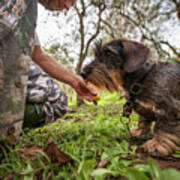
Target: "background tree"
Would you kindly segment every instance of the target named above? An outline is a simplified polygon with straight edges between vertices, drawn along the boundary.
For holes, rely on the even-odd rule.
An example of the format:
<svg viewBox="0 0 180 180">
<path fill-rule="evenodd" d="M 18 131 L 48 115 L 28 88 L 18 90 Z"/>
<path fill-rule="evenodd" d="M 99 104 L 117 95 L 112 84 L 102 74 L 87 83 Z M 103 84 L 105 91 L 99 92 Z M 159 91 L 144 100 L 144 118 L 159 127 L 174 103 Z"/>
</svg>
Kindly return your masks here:
<svg viewBox="0 0 180 180">
<path fill-rule="evenodd" d="M 174 37 L 176 41 L 175 43 L 170 42 L 169 39 L 172 38 L 174 29 L 171 26 L 175 28 L 177 27 L 179 23 L 177 20 L 176 14 L 177 4 L 172 1 L 174 0 L 165 0 L 163 1 L 159 0 L 155 1 L 149 0 L 132 0 L 130 1 L 119 1 L 110 4 L 108 18 L 102 22 L 106 25 L 106 32 L 111 38 L 115 38 L 119 37 L 124 38 L 137 40 L 146 44 L 152 47 L 157 54 L 158 57 L 163 57 L 172 56 L 180 57 L 180 52 L 177 48 L 177 41 Z M 171 38 L 169 32 L 172 31 Z"/>
</svg>

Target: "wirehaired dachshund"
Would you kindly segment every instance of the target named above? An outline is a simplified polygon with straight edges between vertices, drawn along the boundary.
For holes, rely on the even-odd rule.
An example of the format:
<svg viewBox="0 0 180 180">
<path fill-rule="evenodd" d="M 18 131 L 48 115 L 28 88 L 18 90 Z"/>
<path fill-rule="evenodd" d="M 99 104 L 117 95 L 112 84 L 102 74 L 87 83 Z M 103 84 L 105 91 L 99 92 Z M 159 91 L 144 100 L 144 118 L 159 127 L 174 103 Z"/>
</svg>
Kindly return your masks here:
<svg viewBox="0 0 180 180">
<path fill-rule="evenodd" d="M 166 156 L 180 149 L 180 62 L 153 62 L 149 57 L 149 48 L 140 43 L 132 41 L 117 39 L 103 45 L 100 42 L 96 44 L 95 55 L 95 60 L 84 67 L 81 74 L 87 83 L 92 85 L 99 89 L 106 89 L 112 92 L 113 91 L 124 90 L 127 101 L 124 107 L 124 115 L 129 116 L 128 112 L 131 108 L 139 114 L 139 121 L 137 127 L 130 133 L 134 136 L 138 136 L 145 135 L 150 132 L 152 123 L 155 122 L 154 129 L 154 135 L 152 139 L 144 143 L 144 148 L 151 156 Z"/>
</svg>

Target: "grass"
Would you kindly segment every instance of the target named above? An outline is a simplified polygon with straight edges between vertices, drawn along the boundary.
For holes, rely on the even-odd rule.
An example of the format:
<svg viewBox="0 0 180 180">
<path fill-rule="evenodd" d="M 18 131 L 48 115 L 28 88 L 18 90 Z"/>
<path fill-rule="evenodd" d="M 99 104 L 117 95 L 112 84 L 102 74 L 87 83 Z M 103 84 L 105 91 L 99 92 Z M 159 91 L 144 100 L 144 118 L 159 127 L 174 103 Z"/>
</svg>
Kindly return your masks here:
<svg viewBox="0 0 180 180">
<path fill-rule="evenodd" d="M 113 177 L 126 177 L 130 180 L 147 180 L 145 179 L 165 180 L 173 174 L 173 180 L 175 180 L 179 177 L 180 173 L 173 169 L 166 171 L 161 171 L 156 163 L 152 158 L 148 158 L 148 165 L 133 165 L 134 161 L 138 161 L 137 159 L 133 159 L 133 157 L 137 156 L 136 151 L 137 146 L 129 144 L 129 135 L 126 124 L 129 120 L 123 117 L 122 116 L 122 105 L 124 101 L 118 93 L 110 94 L 104 91 L 101 95 L 101 99 L 98 104 L 98 106 L 95 106 L 91 103 L 86 102 L 86 104 L 77 109 L 75 101 L 70 102 L 70 107 L 76 110 L 76 113 L 67 114 L 56 122 L 43 127 L 31 130 L 21 136 L 20 141 L 13 149 L 8 146 L 1 146 L 1 154 L 0 158 L 3 159 L 0 166 L 0 179 L 34 180 L 36 179 L 49 180 L 58 180 L 62 179 L 69 180 L 88 180 L 92 179 L 99 180 L 110 179 Z M 22 161 L 18 152 L 22 147 L 35 144 L 46 148 L 49 139 L 51 139 L 57 144 L 59 148 L 73 159 L 73 163 L 69 162 L 64 164 L 52 163 L 49 157 L 43 152 L 37 153 L 37 159 L 33 161 Z M 130 128 L 134 127 L 138 119 L 137 114 L 132 114 Z M 103 161 L 107 161 L 107 165 L 101 168 L 97 168 L 100 162 L 102 163 Z M 129 159 L 126 157 L 132 157 Z"/>
</svg>

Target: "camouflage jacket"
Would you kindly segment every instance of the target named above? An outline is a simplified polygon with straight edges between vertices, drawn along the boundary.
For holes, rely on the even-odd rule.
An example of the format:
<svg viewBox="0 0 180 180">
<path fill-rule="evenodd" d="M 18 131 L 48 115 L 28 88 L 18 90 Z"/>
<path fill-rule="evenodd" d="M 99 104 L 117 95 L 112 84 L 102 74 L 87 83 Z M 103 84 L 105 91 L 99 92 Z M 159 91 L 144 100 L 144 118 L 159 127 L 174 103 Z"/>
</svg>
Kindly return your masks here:
<svg viewBox="0 0 180 180">
<path fill-rule="evenodd" d="M 26 2 L 25 0 L 0 0 L 0 39 L 3 39 L 9 32 L 14 30 L 18 27 L 18 23 L 23 16 L 25 12 L 28 5 L 27 4 L 28 1 L 30 2 L 32 0 L 29 0 Z"/>
</svg>

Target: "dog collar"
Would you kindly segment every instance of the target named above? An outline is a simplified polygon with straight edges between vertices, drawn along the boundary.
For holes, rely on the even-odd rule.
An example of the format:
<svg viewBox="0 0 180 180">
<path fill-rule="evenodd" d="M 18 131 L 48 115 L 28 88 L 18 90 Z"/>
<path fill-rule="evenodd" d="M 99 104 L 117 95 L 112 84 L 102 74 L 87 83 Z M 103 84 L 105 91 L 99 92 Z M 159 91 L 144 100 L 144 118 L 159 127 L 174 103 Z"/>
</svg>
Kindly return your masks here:
<svg viewBox="0 0 180 180">
<path fill-rule="evenodd" d="M 130 89 L 130 93 L 134 95 L 139 95 L 142 91 L 142 85 L 140 83 L 136 82 L 132 84 L 131 83 Z"/>
<path fill-rule="evenodd" d="M 126 103 L 123 106 L 123 116 L 128 117 L 130 116 L 134 107 L 134 98 L 142 93 L 143 89 L 143 85 L 142 84 L 145 79 L 151 70 L 154 65 L 154 63 L 148 62 L 146 62 L 141 69 L 136 72 L 129 74 L 126 77 L 126 81 L 124 81 L 128 84 L 124 87 L 128 89 L 129 93 L 128 99 Z M 133 81 L 130 80 L 134 79 L 133 80 Z M 136 77 L 138 78 L 133 78 Z"/>
<path fill-rule="evenodd" d="M 150 61 L 147 60 L 147 62 L 145 62 L 143 66 L 138 70 L 134 72 L 126 74 L 125 77 L 125 84 L 124 86 L 128 91 L 130 95 L 130 96 L 134 96 L 138 95 L 142 92 L 143 86 L 143 82 L 149 73 L 152 69 L 152 68 L 154 65 L 154 63 Z"/>
</svg>

